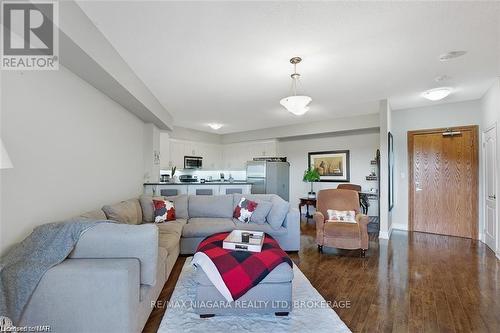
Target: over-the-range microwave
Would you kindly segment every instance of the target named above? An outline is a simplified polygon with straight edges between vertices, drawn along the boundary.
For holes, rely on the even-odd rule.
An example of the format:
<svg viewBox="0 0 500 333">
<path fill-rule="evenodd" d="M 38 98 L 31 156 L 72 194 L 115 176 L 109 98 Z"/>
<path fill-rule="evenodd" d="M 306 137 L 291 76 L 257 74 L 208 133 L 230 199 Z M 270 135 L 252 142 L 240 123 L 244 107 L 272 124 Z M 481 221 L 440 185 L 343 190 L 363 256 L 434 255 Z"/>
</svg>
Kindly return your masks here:
<svg viewBox="0 0 500 333">
<path fill-rule="evenodd" d="M 198 156 L 184 156 L 184 169 L 197 169 L 202 168 L 202 162 L 203 158 Z"/>
</svg>

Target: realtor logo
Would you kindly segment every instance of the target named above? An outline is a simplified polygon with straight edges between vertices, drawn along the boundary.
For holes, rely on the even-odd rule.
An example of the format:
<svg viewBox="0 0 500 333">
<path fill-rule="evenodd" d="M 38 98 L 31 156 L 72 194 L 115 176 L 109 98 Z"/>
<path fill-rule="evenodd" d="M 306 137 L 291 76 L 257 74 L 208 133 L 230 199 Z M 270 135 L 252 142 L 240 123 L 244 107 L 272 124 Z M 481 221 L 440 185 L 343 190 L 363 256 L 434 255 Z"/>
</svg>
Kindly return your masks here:
<svg viewBox="0 0 500 333">
<path fill-rule="evenodd" d="M 2 45 L 1 64 L 0 68 L 6 70 L 58 70 L 58 3 L 50 1 L 31 2 L 23 1 L 3 1 L 1 14 L 2 22 Z"/>
</svg>

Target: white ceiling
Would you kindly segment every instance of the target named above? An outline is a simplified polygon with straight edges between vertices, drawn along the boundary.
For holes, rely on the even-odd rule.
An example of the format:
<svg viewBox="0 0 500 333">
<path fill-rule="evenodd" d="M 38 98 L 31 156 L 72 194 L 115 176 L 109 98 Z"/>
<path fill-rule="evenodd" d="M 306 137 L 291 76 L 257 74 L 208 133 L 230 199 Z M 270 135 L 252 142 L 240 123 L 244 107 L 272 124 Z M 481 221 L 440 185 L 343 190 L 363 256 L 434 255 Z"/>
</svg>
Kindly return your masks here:
<svg viewBox="0 0 500 333">
<path fill-rule="evenodd" d="M 378 100 L 388 98 L 394 110 L 433 104 L 419 97 L 421 91 L 443 85 L 453 86 L 456 92 L 441 102 L 446 103 L 480 98 L 500 71 L 500 3 L 495 2 L 198 2 L 95 1 L 78 3 L 86 13 L 175 119 L 175 125 L 212 132 L 205 124 L 217 121 L 226 125 L 216 133 L 228 133 L 377 112 Z M 293 56 L 301 56 L 304 61 L 297 67 L 303 78 L 299 92 L 312 96 L 309 113 L 301 117 L 293 116 L 279 105 L 279 100 L 290 94 L 292 65 L 287 61 Z M 446 63 L 438 61 L 439 54 L 453 50 L 468 50 L 465 56 Z M 439 84 L 433 80 L 438 75 L 449 75 L 452 81 Z"/>
</svg>

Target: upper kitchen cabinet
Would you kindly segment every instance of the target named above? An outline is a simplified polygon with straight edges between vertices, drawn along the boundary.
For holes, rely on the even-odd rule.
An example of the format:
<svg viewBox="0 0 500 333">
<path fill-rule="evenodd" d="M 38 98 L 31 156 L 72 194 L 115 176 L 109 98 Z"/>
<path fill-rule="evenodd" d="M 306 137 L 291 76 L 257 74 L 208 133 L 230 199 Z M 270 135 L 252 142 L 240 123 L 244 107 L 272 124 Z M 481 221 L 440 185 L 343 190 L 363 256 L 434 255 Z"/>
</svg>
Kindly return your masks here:
<svg viewBox="0 0 500 333">
<path fill-rule="evenodd" d="M 169 139 L 170 154 L 169 167 L 176 166 L 180 169 L 184 169 L 184 156 L 195 156 L 203 158 L 203 169 L 214 170 L 219 169 L 223 167 L 222 158 L 222 149 L 221 145 L 209 143 L 196 142 L 173 139 Z"/>
<path fill-rule="evenodd" d="M 174 166 L 180 169 L 183 169 L 184 163 L 184 158 L 186 147 L 185 143 L 181 141 L 170 139 L 170 159 L 169 166 L 172 167 Z"/>
<path fill-rule="evenodd" d="M 253 160 L 254 157 L 272 157 L 277 155 L 277 141 L 271 140 L 273 141 L 257 141 L 226 144 L 223 148 L 223 154 L 224 168 L 231 170 L 242 170 L 246 168 L 246 162 Z"/>
<path fill-rule="evenodd" d="M 244 170 L 246 167 L 246 162 L 256 157 L 271 157 L 277 155 L 277 141 L 270 140 L 225 144 L 208 143 L 174 139 L 162 134 L 160 142 L 161 156 L 161 169 L 169 169 L 174 166 L 180 169 L 184 169 L 184 156 L 198 156 L 203 158 L 203 169 L 210 170 Z"/>
</svg>

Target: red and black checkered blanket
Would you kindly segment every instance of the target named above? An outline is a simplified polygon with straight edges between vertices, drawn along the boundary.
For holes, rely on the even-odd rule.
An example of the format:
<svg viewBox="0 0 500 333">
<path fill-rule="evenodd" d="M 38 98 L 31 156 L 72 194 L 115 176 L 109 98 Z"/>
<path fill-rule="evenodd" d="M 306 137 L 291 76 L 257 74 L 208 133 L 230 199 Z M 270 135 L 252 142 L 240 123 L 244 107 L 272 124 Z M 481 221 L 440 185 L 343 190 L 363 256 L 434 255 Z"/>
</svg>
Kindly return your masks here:
<svg viewBox="0 0 500 333">
<path fill-rule="evenodd" d="M 285 252 L 281 249 L 276 240 L 266 233 L 261 252 L 252 252 L 223 249 L 223 240 L 229 235 L 229 231 L 208 236 L 199 245 L 197 251 L 205 253 L 212 261 L 216 267 L 235 301 L 265 278 L 275 267 L 282 263 L 287 263 L 293 268 L 292 261 Z"/>
</svg>

